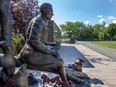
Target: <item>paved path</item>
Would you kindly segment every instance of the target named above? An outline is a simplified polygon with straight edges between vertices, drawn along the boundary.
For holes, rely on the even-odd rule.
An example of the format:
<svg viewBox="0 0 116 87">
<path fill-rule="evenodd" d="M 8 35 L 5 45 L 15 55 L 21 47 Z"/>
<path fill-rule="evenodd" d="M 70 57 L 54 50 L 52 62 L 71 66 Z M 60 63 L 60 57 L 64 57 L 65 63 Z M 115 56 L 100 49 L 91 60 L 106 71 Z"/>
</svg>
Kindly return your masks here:
<svg viewBox="0 0 116 87">
<path fill-rule="evenodd" d="M 89 43 L 91 42 L 85 41 L 77 41 L 78 44 L 81 44 L 93 50 L 98 52 L 99 53 L 100 53 L 108 57 L 114 59 L 112 60 L 116 61 L 116 49 L 113 49 L 102 46 L 97 45 L 93 44 Z"/>
<path fill-rule="evenodd" d="M 95 68 L 83 68 L 83 72 L 87 73 L 90 77 L 91 79 L 91 87 L 116 87 L 116 62 L 112 60 L 112 59 L 97 52 L 86 47 L 82 44 L 78 44 L 77 46 L 76 44 L 77 49 L 86 57 Z"/>
</svg>

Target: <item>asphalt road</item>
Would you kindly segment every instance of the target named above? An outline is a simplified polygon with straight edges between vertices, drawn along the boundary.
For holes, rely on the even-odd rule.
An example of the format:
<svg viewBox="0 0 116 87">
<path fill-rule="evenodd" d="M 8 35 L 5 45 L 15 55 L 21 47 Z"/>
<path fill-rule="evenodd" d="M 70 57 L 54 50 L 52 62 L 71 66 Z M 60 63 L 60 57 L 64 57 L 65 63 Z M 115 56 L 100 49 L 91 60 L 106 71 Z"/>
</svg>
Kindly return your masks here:
<svg viewBox="0 0 116 87">
<path fill-rule="evenodd" d="M 81 44 L 95 51 L 108 57 L 114 60 L 115 62 L 116 60 L 116 49 L 113 49 L 102 46 L 97 45 L 93 44 L 92 44 L 88 41 L 77 41 L 77 43 Z"/>
</svg>

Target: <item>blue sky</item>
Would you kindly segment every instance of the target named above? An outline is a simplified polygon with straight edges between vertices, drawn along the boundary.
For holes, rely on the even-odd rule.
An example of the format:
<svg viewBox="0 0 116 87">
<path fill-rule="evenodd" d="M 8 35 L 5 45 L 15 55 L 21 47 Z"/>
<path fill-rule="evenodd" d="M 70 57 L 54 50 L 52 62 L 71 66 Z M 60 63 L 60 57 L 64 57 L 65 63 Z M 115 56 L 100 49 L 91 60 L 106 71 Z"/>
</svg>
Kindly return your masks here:
<svg viewBox="0 0 116 87">
<path fill-rule="evenodd" d="M 88 23 L 93 25 L 95 24 L 102 23 L 104 20 L 107 24 L 112 23 L 116 23 L 116 0 L 39 0 L 39 4 L 41 4 L 45 2 L 47 2 L 51 4 L 52 4 L 54 12 L 53 20 L 59 25 L 59 24 L 63 24 L 67 21 L 76 22 L 74 21 L 84 22 L 85 24 L 89 24 Z"/>
</svg>

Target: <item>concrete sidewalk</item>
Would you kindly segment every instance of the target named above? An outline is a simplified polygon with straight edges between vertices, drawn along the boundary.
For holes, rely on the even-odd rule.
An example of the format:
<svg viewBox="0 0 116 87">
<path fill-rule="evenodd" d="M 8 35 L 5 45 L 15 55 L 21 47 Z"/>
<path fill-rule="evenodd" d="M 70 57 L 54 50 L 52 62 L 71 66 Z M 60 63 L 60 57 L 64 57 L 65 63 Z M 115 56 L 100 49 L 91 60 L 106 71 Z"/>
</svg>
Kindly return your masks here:
<svg viewBox="0 0 116 87">
<path fill-rule="evenodd" d="M 89 68 L 91 67 L 87 68 L 83 68 L 83 72 L 84 72 L 90 76 L 91 80 L 90 79 L 91 83 L 91 87 L 116 87 L 116 62 L 112 61 L 112 59 L 105 56 L 92 50 L 88 48 L 83 45 L 79 44 L 63 44 L 63 46 L 73 46 L 83 54 L 87 59 L 94 67 L 95 68 Z"/>
</svg>

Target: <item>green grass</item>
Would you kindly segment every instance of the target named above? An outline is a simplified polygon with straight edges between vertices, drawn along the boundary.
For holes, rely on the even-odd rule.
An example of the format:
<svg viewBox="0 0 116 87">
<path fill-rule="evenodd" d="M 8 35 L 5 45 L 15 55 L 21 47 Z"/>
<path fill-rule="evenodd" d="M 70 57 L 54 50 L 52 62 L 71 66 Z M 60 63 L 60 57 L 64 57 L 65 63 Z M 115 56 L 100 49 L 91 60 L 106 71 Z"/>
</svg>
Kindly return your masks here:
<svg viewBox="0 0 116 87">
<path fill-rule="evenodd" d="M 94 44 L 104 46 L 109 48 L 116 49 L 116 41 L 94 41 L 90 43 Z"/>
</svg>

